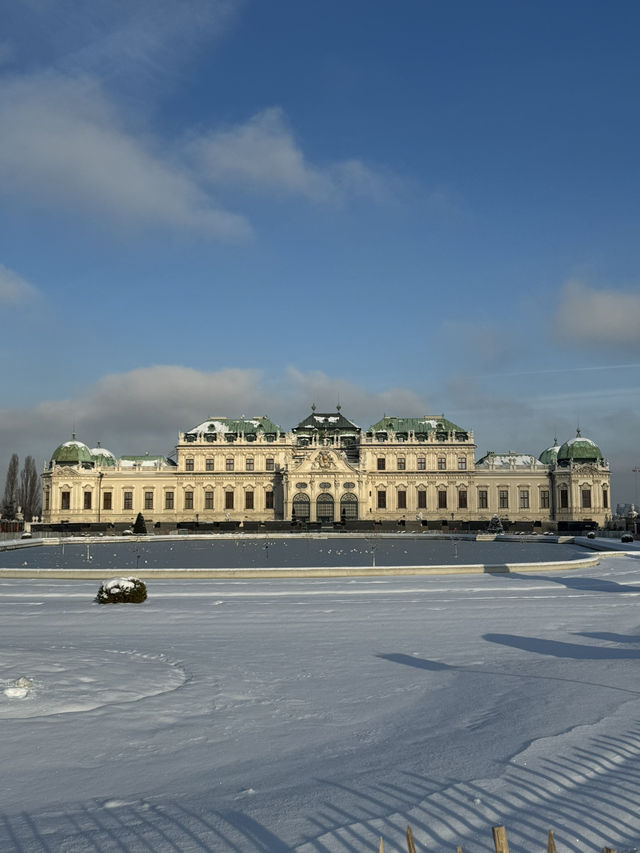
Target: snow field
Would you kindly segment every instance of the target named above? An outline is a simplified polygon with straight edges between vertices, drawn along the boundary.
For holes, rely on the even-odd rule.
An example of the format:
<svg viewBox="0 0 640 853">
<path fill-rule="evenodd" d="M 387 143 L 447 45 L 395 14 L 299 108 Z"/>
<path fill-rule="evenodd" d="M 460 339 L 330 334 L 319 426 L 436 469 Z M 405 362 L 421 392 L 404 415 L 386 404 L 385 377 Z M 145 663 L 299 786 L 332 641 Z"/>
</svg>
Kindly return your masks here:
<svg viewBox="0 0 640 853">
<path fill-rule="evenodd" d="M 1 751 L 6 781 L 0 794 L 0 849 L 28 851 L 301 851 L 318 853 L 375 850 L 381 834 L 387 850 L 403 850 L 406 824 L 411 823 L 419 849 L 437 851 L 461 844 L 466 853 L 491 849 L 491 824 L 505 823 L 513 850 L 543 850 L 549 827 L 555 831 L 559 851 L 599 850 L 607 843 L 621 850 L 640 846 L 640 614 L 640 559 L 627 555 L 578 572 L 533 574 L 304 580 L 152 581 L 144 605 L 94 605 L 96 583 L 0 580 L 0 618 L 4 633 L 0 656 Z M 6 695 L 23 677 L 29 685 L 21 698 Z"/>
</svg>

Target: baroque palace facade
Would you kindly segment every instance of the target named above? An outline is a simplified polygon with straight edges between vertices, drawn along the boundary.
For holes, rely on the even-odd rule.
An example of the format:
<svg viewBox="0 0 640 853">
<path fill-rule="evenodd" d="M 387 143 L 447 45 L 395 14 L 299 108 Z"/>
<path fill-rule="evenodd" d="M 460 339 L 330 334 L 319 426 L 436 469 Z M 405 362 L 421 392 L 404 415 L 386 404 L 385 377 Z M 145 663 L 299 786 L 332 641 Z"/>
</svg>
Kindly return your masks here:
<svg viewBox="0 0 640 853">
<path fill-rule="evenodd" d="M 494 514 L 508 522 L 541 529 L 570 528 L 577 523 L 604 525 L 610 518 L 610 469 L 596 443 L 579 435 L 561 445 L 556 442 L 537 457 L 522 453 L 488 453 L 476 461 L 473 433 L 438 415 L 420 418 L 384 417 L 365 431 L 343 416 L 339 406 L 334 413 L 318 413 L 313 406 L 311 414 L 287 432 L 265 417 L 231 419 L 214 416 L 179 436 L 174 459 L 147 455 L 117 457 L 99 445 L 92 449 L 74 438 L 55 449 L 49 467 L 43 474 L 43 524 L 131 526 L 140 511 L 148 525 L 169 529 L 179 524 L 204 527 L 243 525 L 248 528 L 271 522 L 357 525 L 366 521 L 436 527 L 487 525 Z"/>
</svg>

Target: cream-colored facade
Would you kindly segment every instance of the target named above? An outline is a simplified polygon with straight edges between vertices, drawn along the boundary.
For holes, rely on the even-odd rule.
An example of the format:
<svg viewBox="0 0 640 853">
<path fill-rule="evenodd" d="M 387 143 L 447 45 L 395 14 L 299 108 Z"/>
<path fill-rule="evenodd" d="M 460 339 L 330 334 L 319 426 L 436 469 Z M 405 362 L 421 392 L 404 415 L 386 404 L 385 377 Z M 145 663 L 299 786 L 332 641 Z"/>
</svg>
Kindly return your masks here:
<svg viewBox="0 0 640 853">
<path fill-rule="evenodd" d="M 565 527 L 579 521 L 604 525 L 610 518 L 610 470 L 594 442 L 580 437 L 545 450 L 540 460 L 530 454 L 490 453 L 476 461 L 473 434 L 438 415 L 421 418 L 385 417 L 364 432 L 340 413 L 321 414 L 314 411 L 297 426 L 286 432 L 265 417 L 249 419 L 209 418 L 194 429 L 180 433 L 174 459 L 147 456 L 117 458 L 99 446 L 92 450 L 74 439 L 59 446 L 43 476 L 43 523 L 130 526 L 141 512 L 148 526 L 170 529 L 180 523 L 202 525 L 236 522 L 250 528 L 263 521 L 354 525 L 367 521 L 445 527 L 484 526 L 496 514 L 503 520 L 539 528 Z"/>
</svg>

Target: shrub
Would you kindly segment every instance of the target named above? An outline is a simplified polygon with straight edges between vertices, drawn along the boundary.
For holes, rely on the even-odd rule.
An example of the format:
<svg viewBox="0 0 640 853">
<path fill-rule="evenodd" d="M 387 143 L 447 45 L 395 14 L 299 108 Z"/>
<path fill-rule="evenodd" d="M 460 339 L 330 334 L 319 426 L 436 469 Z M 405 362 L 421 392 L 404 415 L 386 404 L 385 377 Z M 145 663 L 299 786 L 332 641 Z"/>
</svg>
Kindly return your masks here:
<svg viewBox="0 0 640 853">
<path fill-rule="evenodd" d="M 596 535 L 594 531 L 589 531 L 587 534 L 587 538 L 591 539 L 595 539 L 596 537 Z"/>
<path fill-rule="evenodd" d="M 133 533 L 137 535 L 146 535 L 147 533 L 146 524 L 143 515 L 139 512 L 136 518 L 133 528 Z"/>
<path fill-rule="evenodd" d="M 635 541 L 634 540 L 634 536 L 630 533 L 623 533 L 621 537 L 621 542 L 626 543 Z"/>
<path fill-rule="evenodd" d="M 96 602 L 101 604 L 112 603 L 143 603 L 147 598 L 147 592 L 145 583 L 138 578 L 130 577 L 118 577 L 102 582 L 95 599 Z"/>
</svg>

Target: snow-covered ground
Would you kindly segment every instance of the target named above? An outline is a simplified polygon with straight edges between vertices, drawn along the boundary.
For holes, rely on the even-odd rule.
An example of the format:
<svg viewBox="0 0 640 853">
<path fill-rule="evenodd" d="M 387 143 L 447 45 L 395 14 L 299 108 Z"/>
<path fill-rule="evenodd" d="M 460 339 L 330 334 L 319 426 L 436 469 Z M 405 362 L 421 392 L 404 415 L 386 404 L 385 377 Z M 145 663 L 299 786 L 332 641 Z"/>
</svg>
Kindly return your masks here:
<svg viewBox="0 0 640 853">
<path fill-rule="evenodd" d="M 404 829 L 411 824 L 419 850 L 446 851 L 461 843 L 465 853 L 491 849 L 491 825 L 506 824 L 513 850 L 543 850 L 548 828 L 554 828 L 559 852 L 640 847 L 640 551 L 624 557 L 605 558 L 598 567 L 566 573 L 302 580 L 149 581 L 149 600 L 141 605 L 96 605 L 94 582 L 0 580 L 0 768 L 0 850 L 37 851 L 300 851 L 304 853 L 374 851 L 382 834 L 386 851 L 405 850 Z"/>
</svg>

